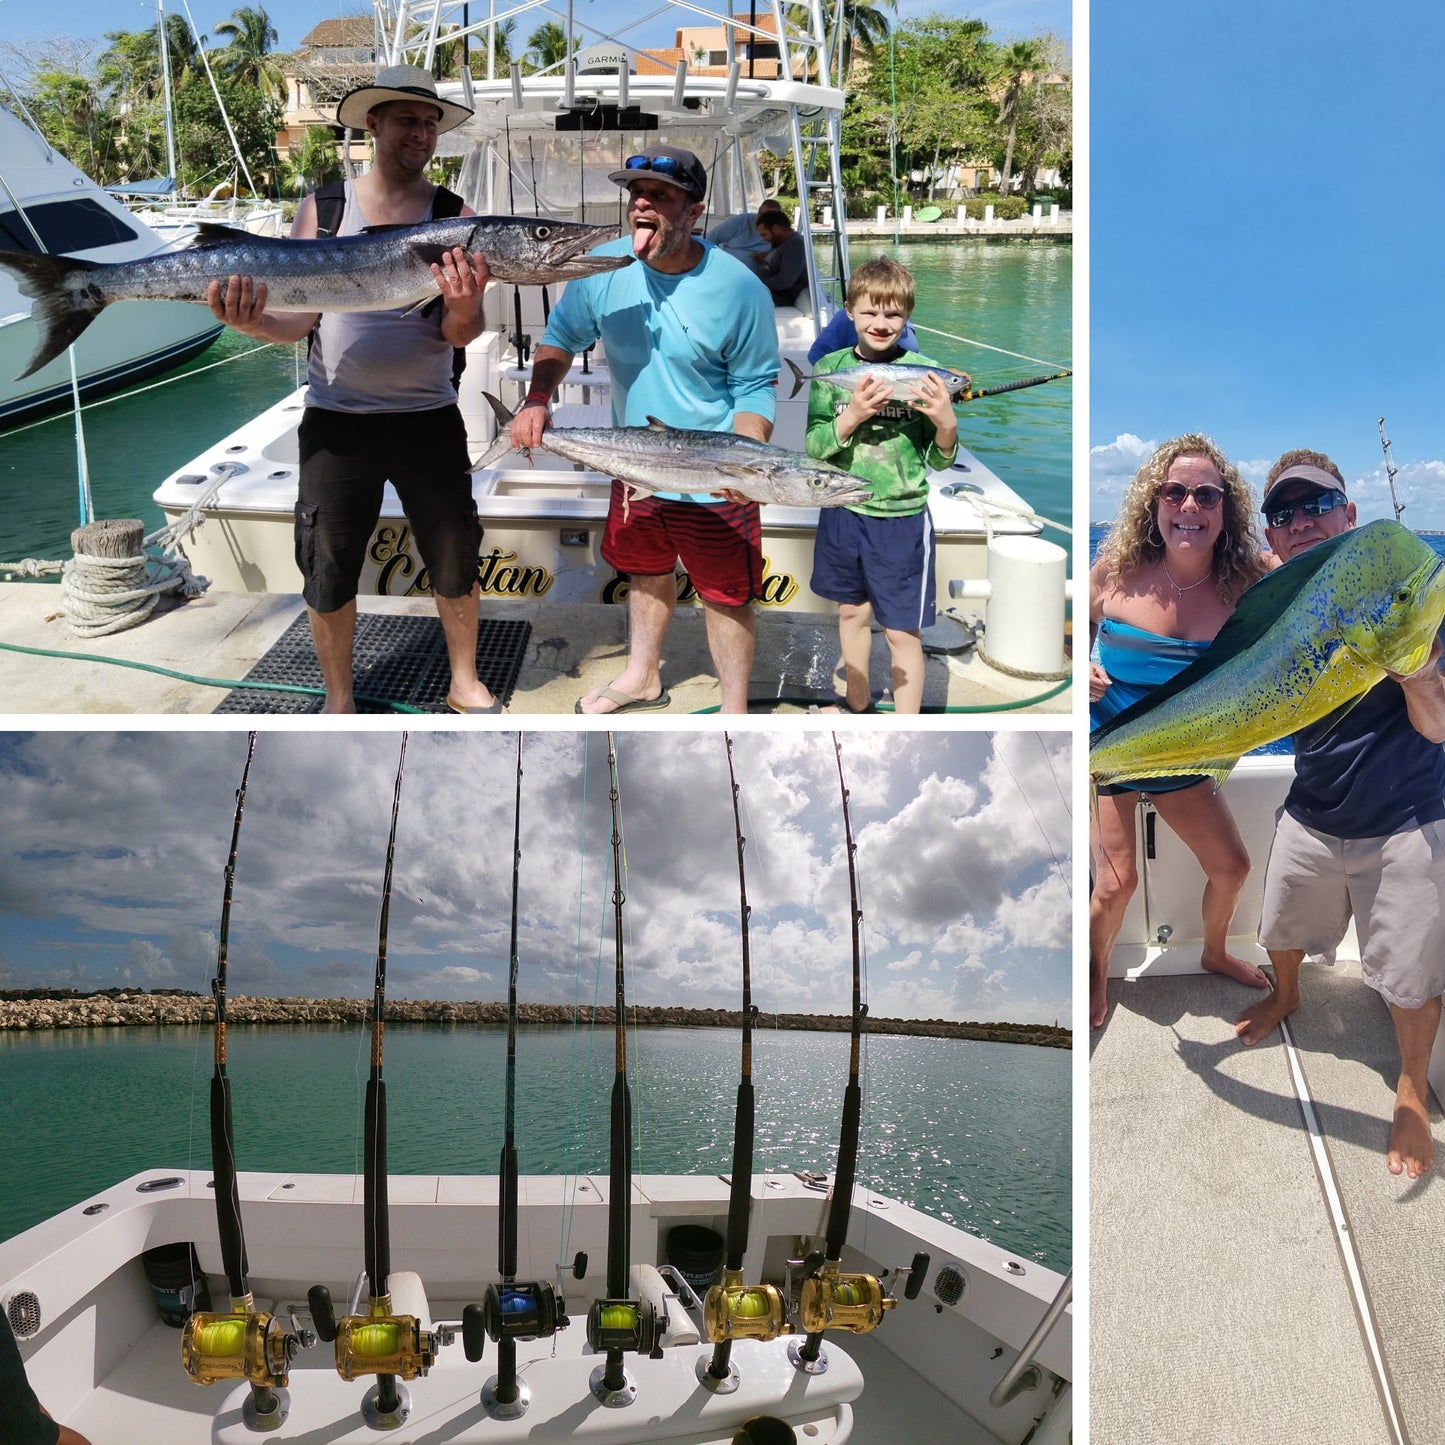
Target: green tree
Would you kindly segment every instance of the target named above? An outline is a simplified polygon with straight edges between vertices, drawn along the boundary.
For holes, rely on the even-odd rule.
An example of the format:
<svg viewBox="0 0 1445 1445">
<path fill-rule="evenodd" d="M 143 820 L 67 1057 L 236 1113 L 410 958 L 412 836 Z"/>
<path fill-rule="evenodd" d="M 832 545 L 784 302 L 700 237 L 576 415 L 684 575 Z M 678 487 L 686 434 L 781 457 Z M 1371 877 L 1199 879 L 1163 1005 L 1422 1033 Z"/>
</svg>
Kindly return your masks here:
<svg viewBox="0 0 1445 1445">
<path fill-rule="evenodd" d="M 566 31 L 558 22 L 550 21 L 542 25 L 529 36 L 527 56 L 532 57 L 531 70 L 544 71 L 560 65 L 570 54 Z"/>
<path fill-rule="evenodd" d="M 335 135 L 329 126 L 311 125 L 305 129 L 301 145 L 288 150 L 285 168 L 288 188 L 299 196 L 327 182 L 341 177 L 342 171 Z"/>
<path fill-rule="evenodd" d="M 226 128 L 208 84 L 190 83 L 177 90 L 175 100 L 177 145 L 187 159 L 182 168 L 187 183 L 198 190 L 208 189 L 233 171 L 235 160 Z M 217 86 L 239 146 L 258 189 L 275 188 L 277 164 L 273 145 L 283 117 L 280 106 L 256 87 L 230 73 L 216 73 Z"/>
<path fill-rule="evenodd" d="M 491 27 L 489 31 L 475 38 L 485 42 L 490 41 L 494 76 L 503 77 L 508 73 L 513 57 L 511 46 L 516 27 L 516 19 L 509 19 Z M 474 78 L 485 78 L 487 71 L 487 46 L 484 42 L 479 49 L 474 49 L 470 55 L 470 68 Z"/>
<path fill-rule="evenodd" d="M 1014 41 L 998 54 L 998 81 L 1004 89 L 999 109 L 999 121 L 1007 126 L 1007 137 L 998 188 L 1000 194 L 1006 193 L 1010 183 L 1024 95 L 1027 86 L 1038 81 L 1044 62 L 1043 48 L 1037 39 Z"/>
<path fill-rule="evenodd" d="M 230 74 L 273 98 L 283 96 L 285 83 L 282 71 L 270 53 L 279 37 L 264 8 L 244 6 L 233 12 L 231 19 L 220 22 L 215 26 L 216 35 L 227 39 L 228 44 L 213 57 L 215 68 Z"/>
</svg>

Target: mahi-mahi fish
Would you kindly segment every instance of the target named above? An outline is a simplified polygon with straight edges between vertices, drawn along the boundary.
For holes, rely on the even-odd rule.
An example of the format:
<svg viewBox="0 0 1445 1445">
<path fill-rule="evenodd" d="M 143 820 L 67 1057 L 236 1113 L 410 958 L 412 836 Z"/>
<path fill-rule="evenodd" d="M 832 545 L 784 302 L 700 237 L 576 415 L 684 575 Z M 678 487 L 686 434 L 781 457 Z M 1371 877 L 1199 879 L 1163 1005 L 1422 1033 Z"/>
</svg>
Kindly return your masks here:
<svg viewBox="0 0 1445 1445">
<path fill-rule="evenodd" d="M 1314 545 L 1249 588 L 1205 655 L 1098 729 L 1091 737 L 1090 772 L 1099 786 L 1133 779 L 1200 774 L 1224 780 L 1242 754 L 1337 712 L 1341 716 L 1388 672 L 1404 676 L 1424 666 L 1445 616 L 1445 560 L 1406 527 L 1382 519 Z"/>
<path fill-rule="evenodd" d="M 430 266 L 456 247 L 485 256 L 492 279 L 517 284 L 551 284 L 625 267 L 633 257 L 587 255 L 591 247 L 615 236 L 618 228 L 532 218 L 467 216 L 404 225 L 372 227 L 350 236 L 295 240 L 261 237 L 230 227 L 204 222 L 189 245 L 136 260 L 110 264 L 65 257 L 0 250 L 0 265 L 14 274 L 22 293 L 33 301 L 41 340 L 20 380 L 36 371 L 68 347 L 108 304 L 125 300 L 168 300 L 204 303 L 210 281 L 244 274 L 267 286 L 267 306 L 275 311 L 324 312 L 384 310 L 418 305 L 441 294 Z"/>
<path fill-rule="evenodd" d="M 650 416 L 646 426 L 603 428 L 547 428 L 538 445 L 565 459 L 623 482 L 639 493 L 674 492 L 688 494 L 709 494 L 725 490 L 737 492 L 756 502 L 802 507 L 840 506 L 872 499 L 872 485 L 842 469 L 798 453 L 733 433 L 673 428 Z M 476 471 L 491 467 L 513 448 L 507 431 L 512 415 L 495 396 L 483 392 L 497 416 L 499 434 L 475 465 Z"/>
</svg>

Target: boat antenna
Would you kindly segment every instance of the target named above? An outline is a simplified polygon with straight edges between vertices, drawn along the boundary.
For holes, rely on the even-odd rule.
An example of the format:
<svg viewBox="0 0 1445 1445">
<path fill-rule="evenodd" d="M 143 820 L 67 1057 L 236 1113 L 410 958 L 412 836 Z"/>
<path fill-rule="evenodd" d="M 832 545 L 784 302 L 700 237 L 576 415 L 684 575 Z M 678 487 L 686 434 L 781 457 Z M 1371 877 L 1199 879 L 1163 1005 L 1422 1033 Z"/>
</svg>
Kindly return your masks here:
<svg viewBox="0 0 1445 1445">
<path fill-rule="evenodd" d="M 428 1373 L 439 1346 L 448 1342 L 446 1332 L 424 1330 L 415 1314 L 394 1315 L 389 1285 L 391 1275 L 386 1141 L 387 1119 L 384 1067 L 384 1025 L 387 936 L 397 827 L 407 739 L 403 731 L 394 789 L 381 904 L 371 1019 L 371 1059 L 364 1104 L 363 1225 L 365 1274 L 369 1292 L 368 1313 L 336 1318 L 327 1286 L 314 1285 L 307 1294 L 320 1339 L 334 1342 L 337 1371 L 346 1380 L 376 1374 L 377 1382 L 363 1398 L 362 1413 L 367 1425 L 377 1429 L 396 1429 L 408 1418 L 411 1408 L 409 1393 L 400 1382 Z"/>
<path fill-rule="evenodd" d="M 841 795 L 849 882 L 852 960 L 852 995 L 849 1073 L 844 1098 L 837 1164 L 826 1222 L 824 1255 L 810 1254 L 805 1261 L 798 1311 L 807 1337 L 801 1346 L 793 1340 L 788 1352 L 796 1367 L 808 1373 L 821 1373 L 827 1366 L 820 1347 L 825 1329 L 843 1329 L 855 1333 L 870 1333 L 881 1322 L 883 1311 L 895 1307 L 898 1301 L 885 1293 L 877 1277 L 865 1274 L 841 1274 L 839 1268 L 849 1223 L 861 1125 L 860 1055 L 863 1020 L 868 1009 L 861 996 L 861 923 L 856 862 L 856 845 L 852 833 L 848 791 L 843 770 L 840 741 L 835 733 L 833 740 Z M 930 1260 L 926 1254 L 916 1254 L 908 1273 L 907 1298 L 915 1298 L 920 1289 Z"/>
<path fill-rule="evenodd" d="M 1396 522 L 1400 523 L 1406 504 L 1399 501 L 1396 491 L 1395 482 L 1397 470 L 1393 463 L 1391 455 L 1391 443 L 1385 433 L 1385 417 L 1378 418 L 1378 426 L 1385 462 L 1388 483 Z"/>
<path fill-rule="evenodd" d="M 274 1316 L 256 1310 L 248 1279 L 248 1263 L 239 1201 L 230 1083 L 227 1073 L 226 980 L 229 924 L 239 837 L 249 773 L 257 741 L 254 730 L 249 737 L 241 781 L 237 793 L 218 934 L 217 970 L 211 986 L 215 1003 L 214 1066 L 210 1089 L 210 1119 L 213 1180 L 219 1240 L 230 1303 L 230 1313 L 195 1313 L 188 1318 L 182 1338 L 182 1362 L 187 1373 L 198 1385 L 246 1378 L 252 1387 L 242 1406 L 243 1419 L 249 1430 L 274 1431 L 288 1418 L 290 1403 L 286 1388 L 290 1364 L 300 1350 L 317 1342 L 313 1332 L 297 1328 L 294 1316 L 287 1331 Z"/>
<path fill-rule="evenodd" d="M 611 1098 L 608 1251 L 606 1297 L 593 1303 L 587 1317 L 587 1343 L 594 1352 L 605 1352 L 606 1362 L 593 1371 L 589 1382 L 592 1393 L 608 1407 L 629 1406 L 636 1398 L 636 1385 L 623 1366 L 625 1352 L 653 1353 L 658 1349 L 658 1324 L 653 1306 L 629 1297 L 631 1158 L 631 1101 L 627 1072 L 623 915 L 623 848 L 615 735 L 609 731 L 607 737 L 612 833 L 615 987 L 614 1030 L 615 1072 Z"/>
<path fill-rule="evenodd" d="M 468 1360 L 481 1361 L 487 1335 L 498 1345 L 498 1371 L 482 1389 L 481 1402 L 492 1418 L 516 1419 L 526 1412 L 531 1400 L 530 1389 L 516 1378 L 516 1341 L 550 1337 L 569 1323 L 551 1286 L 540 1282 L 516 1283 L 519 1194 L 515 1125 L 519 883 L 520 875 L 520 818 L 523 736 L 517 736 L 516 787 L 514 809 L 514 839 L 504 1105 L 504 1139 L 499 1167 L 499 1263 L 500 1285 L 488 1285 L 482 1304 L 468 1304 L 463 1311 L 463 1344 Z"/>
<path fill-rule="evenodd" d="M 715 1349 L 698 1376 L 705 1387 L 715 1391 L 738 1388 L 738 1370 L 730 1362 L 732 1340 L 742 1338 L 770 1340 L 788 1331 L 781 1292 L 771 1285 L 743 1286 L 742 1277 L 749 1232 L 755 1127 L 755 1104 L 752 1077 L 752 1028 L 757 1011 L 751 997 L 749 926 L 751 909 L 746 897 L 745 838 L 741 826 L 738 785 L 734 768 L 732 738 L 725 732 L 739 875 L 742 990 L 741 1069 L 736 1101 L 732 1169 L 726 1239 L 725 1268 L 722 1282 L 708 1290 L 704 1303 L 704 1329 Z"/>
</svg>

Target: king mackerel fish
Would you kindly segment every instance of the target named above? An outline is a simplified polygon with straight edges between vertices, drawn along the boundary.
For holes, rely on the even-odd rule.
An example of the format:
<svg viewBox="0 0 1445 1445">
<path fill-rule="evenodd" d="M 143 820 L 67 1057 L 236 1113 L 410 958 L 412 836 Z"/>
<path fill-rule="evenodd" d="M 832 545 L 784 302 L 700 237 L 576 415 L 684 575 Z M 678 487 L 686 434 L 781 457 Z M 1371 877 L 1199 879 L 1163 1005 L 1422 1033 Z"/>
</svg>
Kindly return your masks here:
<svg viewBox="0 0 1445 1445">
<path fill-rule="evenodd" d="M 298 240 L 259 237 L 232 227 L 203 223 L 189 245 L 138 260 L 112 264 L 0 249 L 0 266 L 14 273 L 21 292 L 33 301 L 41 340 L 21 378 L 32 374 L 72 344 L 106 306 L 122 300 L 164 300 L 205 303 L 209 283 L 239 273 L 266 285 L 269 310 L 309 312 L 378 311 L 418 305 L 441 294 L 430 266 L 456 247 L 485 256 L 493 280 L 517 284 L 550 284 L 613 270 L 632 263 L 631 257 L 589 255 L 590 248 L 616 236 L 618 228 L 530 218 L 466 216 L 405 225 L 372 227 L 351 236 Z"/>
</svg>

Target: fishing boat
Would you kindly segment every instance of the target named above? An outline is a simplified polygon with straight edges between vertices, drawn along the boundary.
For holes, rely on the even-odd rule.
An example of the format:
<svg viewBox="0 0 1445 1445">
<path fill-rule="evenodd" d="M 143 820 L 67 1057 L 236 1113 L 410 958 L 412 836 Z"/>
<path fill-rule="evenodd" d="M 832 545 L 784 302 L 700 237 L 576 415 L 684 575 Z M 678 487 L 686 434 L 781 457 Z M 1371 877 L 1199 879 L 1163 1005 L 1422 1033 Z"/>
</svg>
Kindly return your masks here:
<svg viewBox="0 0 1445 1445">
<path fill-rule="evenodd" d="M 113 263 L 139 259 L 165 249 L 165 241 L 51 147 L 38 130 L 9 110 L 0 109 L 0 246 L 34 253 L 39 248 L 82 259 Z M 100 317 L 75 343 L 76 373 L 82 397 L 102 395 L 177 366 L 206 349 L 222 329 L 205 309 L 177 302 L 146 301 L 129 304 Z M 0 275 L 0 425 L 9 425 L 68 404 L 72 396 L 70 365 L 63 354 L 31 375 L 17 380 L 37 348 L 38 335 L 30 304 L 8 272 Z"/>
<path fill-rule="evenodd" d="M 697 1445 L 832 1444 L 904 1440 L 922 1445 L 1063 1445 L 1072 1438 L 1072 1279 L 853 1182 L 860 1147 L 858 1041 L 865 1024 L 857 979 L 861 926 L 851 824 L 847 824 L 854 967 L 851 1051 L 836 1172 L 751 1173 L 750 999 L 744 943 L 742 1064 L 730 1176 L 634 1174 L 623 982 L 627 876 L 614 738 L 609 737 L 614 1066 L 607 1175 L 520 1176 L 514 1114 L 517 999 L 519 828 L 514 822 L 504 1150 L 497 1176 L 388 1175 L 384 1020 L 389 899 L 406 749 L 402 736 L 392 802 L 371 1011 L 362 1175 L 236 1171 L 235 1138 L 261 1121 L 232 1119 L 226 1024 L 228 922 L 254 733 L 236 799 L 217 946 L 210 1111 L 211 1168 L 165 1166 L 143 1170 L 0 1244 L 0 1304 L 14 1327 L 31 1383 L 53 1414 L 94 1441 L 243 1442 L 258 1437 L 323 1443 L 363 1440 Z M 743 834 L 733 782 L 741 921 L 748 917 Z"/>
<path fill-rule="evenodd" d="M 806 349 L 842 303 L 849 264 L 839 149 L 844 92 L 838 79 L 839 42 L 815 7 L 804 25 L 782 0 L 767 0 L 747 13 L 674 2 L 654 14 L 673 14 L 693 49 L 669 51 L 667 61 L 628 43 L 626 23 L 609 33 L 576 18 L 577 54 L 564 66 L 440 85 L 442 93 L 475 109 L 472 120 L 441 138 L 438 154 L 461 158 L 459 190 L 480 214 L 519 214 L 621 224 L 625 197 L 606 174 L 646 144 L 665 141 L 693 149 L 709 167 L 709 210 L 702 224 L 757 207 L 774 166 L 790 162 L 807 202 L 807 288 L 795 305 L 776 308 L 780 354 L 806 368 Z M 1016 643 L 997 633 L 1016 667 L 1037 677 L 1063 668 L 1066 549 L 1040 535 L 1047 523 L 980 459 L 962 448 L 951 471 L 935 476 L 931 506 L 938 551 L 938 604 L 966 611 L 986 626 L 1000 587 L 1011 593 L 1001 612 L 1032 612 Z M 204 525 L 183 544 L 195 568 L 220 589 L 291 593 L 299 587 L 292 534 L 302 393 L 298 390 L 164 479 L 154 500 L 173 521 L 203 500 Z M 610 478 L 539 453 L 475 471 L 473 489 L 484 530 L 480 583 L 484 599 L 612 603 L 626 591 L 598 553 Z M 514 409 L 528 388 L 530 347 L 541 335 L 557 289 L 492 286 L 488 328 L 468 348 L 459 394 L 474 458 L 494 439 L 496 422 L 484 391 Z M 389 37 L 385 62 L 431 66 L 439 42 L 489 45 L 495 18 L 456 0 L 380 0 L 377 32 Z M 832 611 L 808 586 L 817 509 L 766 505 L 762 513 L 765 576 L 760 603 L 765 610 Z M 361 580 L 363 595 L 403 596 L 426 590 L 426 579 L 398 502 L 389 487 Z M 600 347 L 577 362 L 559 393 L 555 426 L 610 425 L 608 360 Z M 779 391 L 774 443 L 802 451 L 808 389 L 791 394 L 785 380 Z M 547 16 L 541 0 L 525 0 L 506 14 L 520 29 Z M 678 576 L 679 598 L 693 597 L 686 575 Z"/>
<path fill-rule="evenodd" d="M 1445 1438 L 1445 1411 L 1434 1383 L 1445 1360 L 1436 1307 L 1445 1199 L 1433 1184 L 1445 1153 L 1437 1101 L 1445 1098 L 1445 1034 L 1436 1038 L 1430 1069 L 1437 1158 L 1435 1170 L 1414 1181 L 1388 1173 L 1384 1161 L 1400 1058 L 1385 1002 L 1362 981 L 1353 928 L 1332 957 L 1307 958 L 1301 977 L 1301 1007 L 1270 1037 L 1246 1049 L 1233 1034 L 1236 1017 L 1261 993 L 1200 969 L 1202 869 L 1146 800 L 1139 819 L 1138 879 L 1110 965 L 1110 1013 L 1091 1041 L 1090 1084 L 1090 1427 L 1093 1438 L 1130 1445 L 1161 1439 L 1212 1442 L 1262 1437 L 1294 1445 L 1327 1438 L 1404 1443 Z M 1256 942 L 1261 882 L 1278 812 L 1294 775 L 1291 756 L 1262 753 L 1243 758 L 1222 788 L 1253 865 L 1231 928 L 1229 952 L 1263 966 L 1269 959 Z"/>
</svg>

